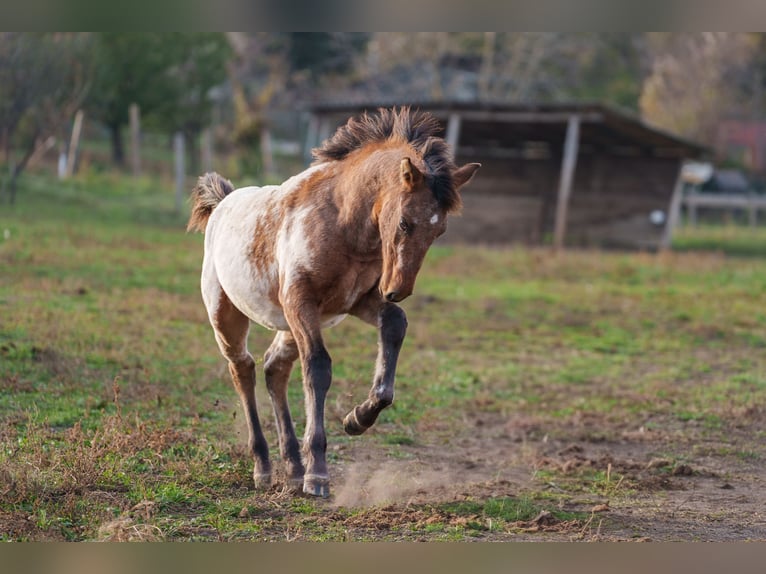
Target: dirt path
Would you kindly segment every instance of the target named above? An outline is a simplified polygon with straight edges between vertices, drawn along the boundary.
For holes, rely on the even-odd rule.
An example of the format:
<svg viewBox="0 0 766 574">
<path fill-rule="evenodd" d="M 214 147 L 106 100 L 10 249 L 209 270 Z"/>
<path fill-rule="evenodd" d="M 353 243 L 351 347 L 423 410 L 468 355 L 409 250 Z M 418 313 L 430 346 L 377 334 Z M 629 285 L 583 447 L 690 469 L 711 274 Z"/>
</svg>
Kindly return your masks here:
<svg viewBox="0 0 766 574">
<path fill-rule="evenodd" d="M 554 440 L 527 421 L 512 421 L 501 416 L 481 414 L 474 417 L 458 436 L 446 437 L 423 444 L 375 448 L 363 439 L 336 448 L 334 506 L 378 508 L 365 516 L 366 520 L 387 522 L 416 523 L 421 519 L 422 505 L 465 500 L 484 500 L 494 497 L 532 497 L 564 510 L 585 513 L 591 518 L 563 528 L 534 529 L 509 535 L 486 535 L 486 539 L 541 540 L 731 541 L 766 540 L 766 452 L 751 433 L 736 428 L 722 429 L 711 437 L 694 428 L 682 428 L 668 433 L 601 427 L 599 436 L 615 435 L 615 440 L 588 439 L 588 433 L 575 425 L 568 430 L 556 427 Z"/>
</svg>

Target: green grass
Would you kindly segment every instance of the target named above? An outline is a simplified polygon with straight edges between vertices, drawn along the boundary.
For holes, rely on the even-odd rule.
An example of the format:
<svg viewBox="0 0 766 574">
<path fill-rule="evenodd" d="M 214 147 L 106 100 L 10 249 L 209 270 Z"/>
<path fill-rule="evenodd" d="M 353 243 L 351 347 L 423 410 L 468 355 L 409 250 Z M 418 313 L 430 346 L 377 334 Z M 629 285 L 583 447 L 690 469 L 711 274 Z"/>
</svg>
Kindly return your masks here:
<svg viewBox="0 0 766 574">
<path fill-rule="evenodd" d="M 759 227 L 752 228 L 747 226 L 728 224 L 709 225 L 683 226 L 674 233 L 674 247 L 681 250 L 690 251 L 713 251 L 748 257 L 761 257 L 766 256 L 766 229 Z"/>
<path fill-rule="evenodd" d="M 561 522 L 584 519 L 552 505 L 581 492 L 612 498 L 630 496 L 632 485 L 603 468 L 567 475 L 555 469 L 539 470 L 529 496 L 497 496 L 407 508 L 418 518 L 400 518 L 384 528 L 372 527 L 378 509 L 339 509 L 325 503 L 272 492 L 264 495 L 250 491 L 252 466 L 244 452 L 246 437 L 239 405 L 211 333 L 198 290 L 203 239 L 184 232 L 185 216 L 174 212 L 172 187 L 160 181 L 92 175 L 62 183 L 34 175 L 24 178 L 16 206 L 0 210 L 0 485 L 0 538 L 15 540 L 261 540 L 470 539 L 511 535 L 545 509 Z M 645 427 L 672 432 L 693 424 L 698 437 L 725 437 L 728 428 L 754 421 L 766 389 L 766 262 L 756 257 L 740 258 L 721 254 L 735 244 L 734 253 L 760 254 L 763 237 L 714 231 L 703 241 L 703 230 L 683 231 L 676 243 L 685 253 L 637 254 L 570 251 L 559 256 L 547 250 L 434 246 L 426 259 L 414 296 L 404 302 L 410 324 L 398 371 L 396 402 L 361 440 L 344 436 L 339 420 L 367 394 L 374 367 L 377 334 L 351 318 L 325 334 L 335 371 L 327 406 L 328 443 L 342 447 L 363 443 L 403 465 L 434 445 L 449 445 L 455 436 L 470 432 L 468 416 L 536 417 L 550 439 L 569 440 L 585 414 L 598 417 L 602 427 L 587 431 L 601 439 L 617 438 L 621 429 Z M 298 368 L 292 374 L 289 398 L 299 434 L 303 429 L 303 398 Z M 259 385 L 258 398 L 275 460 L 275 431 L 265 390 Z M 748 464 L 763 459 L 756 445 L 740 445 L 726 455 Z M 256 327 L 251 334 L 251 350 L 260 357 L 272 335 Z M 540 489 L 547 481 L 568 487 L 560 498 Z M 332 447 L 328 453 L 331 466 L 353 462 Z"/>
</svg>

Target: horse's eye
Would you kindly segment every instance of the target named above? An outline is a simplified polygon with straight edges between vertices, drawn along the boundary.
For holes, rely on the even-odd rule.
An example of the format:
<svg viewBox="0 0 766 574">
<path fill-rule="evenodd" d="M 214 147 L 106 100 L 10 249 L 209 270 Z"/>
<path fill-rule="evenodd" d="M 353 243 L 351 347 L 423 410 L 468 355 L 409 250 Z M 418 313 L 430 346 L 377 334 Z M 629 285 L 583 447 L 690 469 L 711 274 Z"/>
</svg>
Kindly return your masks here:
<svg viewBox="0 0 766 574">
<path fill-rule="evenodd" d="M 401 218 L 399 222 L 399 229 L 400 229 L 406 234 L 409 232 L 410 228 L 409 224 L 406 222 L 404 218 Z"/>
</svg>

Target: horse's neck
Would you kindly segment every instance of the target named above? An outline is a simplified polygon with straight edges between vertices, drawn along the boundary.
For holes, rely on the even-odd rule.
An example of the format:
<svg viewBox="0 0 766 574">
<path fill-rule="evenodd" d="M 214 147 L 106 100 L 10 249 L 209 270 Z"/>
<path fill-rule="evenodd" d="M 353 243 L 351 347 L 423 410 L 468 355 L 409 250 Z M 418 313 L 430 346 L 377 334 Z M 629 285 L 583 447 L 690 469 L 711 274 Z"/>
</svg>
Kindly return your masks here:
<svg viewBox="0 0 766 574">
<path fill-rule="evenodd" d="M 373 252 L 380 249 L 380 236 L 374 211 L 381 198 L 381 194 L 385 193 L 384 187 L 390 183 L 391 174 L 383 164 L 372 157 L 372 161 L 360 162 L 340 172 L 337 177 L 336 185 L 333 186 L 335 199 L 339 214 L 339 224 L 347 238 L 355 248 L 362 252 Z"/>
</svg>

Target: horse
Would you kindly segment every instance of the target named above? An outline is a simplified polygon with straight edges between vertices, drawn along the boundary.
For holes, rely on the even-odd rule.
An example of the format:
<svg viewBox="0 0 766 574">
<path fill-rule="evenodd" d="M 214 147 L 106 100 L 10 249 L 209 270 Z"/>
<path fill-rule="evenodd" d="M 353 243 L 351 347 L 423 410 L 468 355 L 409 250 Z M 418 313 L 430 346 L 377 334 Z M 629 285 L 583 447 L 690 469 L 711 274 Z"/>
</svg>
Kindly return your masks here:
<svg viewBox="0 0 766 574">
<path fill-rule="evenodd" d="M 413 292 L 416 277 L 431 243 L 446 230 L 447 216 L 461 209 L 460 188 L 470 180 L 481 164 L 469 163 L 457 168 L 449 145 L 438 135 L 440 124 L 432 115 L 401 106 L 351 118 L 313 152 L 314 162 L 304 171 L 279 184 L 235 189 L 231 182 L 215 172 L 200 176 L 191 196 L 192 208 L 187 230 L 205 232 L 201 280 L 202 297 L 220 350 L 225 359 L 244 412 L 249 433 L 248 448 L 254 462 L 253 478 L 256 489 L 270 487 L 272 470 L 267 442 L 260 426 L 255 394 L 255 362 L 246 345 L 251 321 L 277 332 L 263 359 L 264 378 L 274 411 L 280 455 L 283 460 L 288 489 L 318 497 L 330 496 L 330 479 L 326 460 L 325 399 L 332 380 L 331 360 L 321 333 L 351 314 L 378 329 L 378 350 L 372 386 L 366 399 L 343 418 L 344 432 L 359 436 L 374 424 L 380 412 L 393 402 L 396 365 L 407 327 L 406 314 L 398 304 Z M 288 377 L 297 358 L 301 364 L 306 416 L 302 449 L 297 439 L 287 399 Z"/>
</svg>

